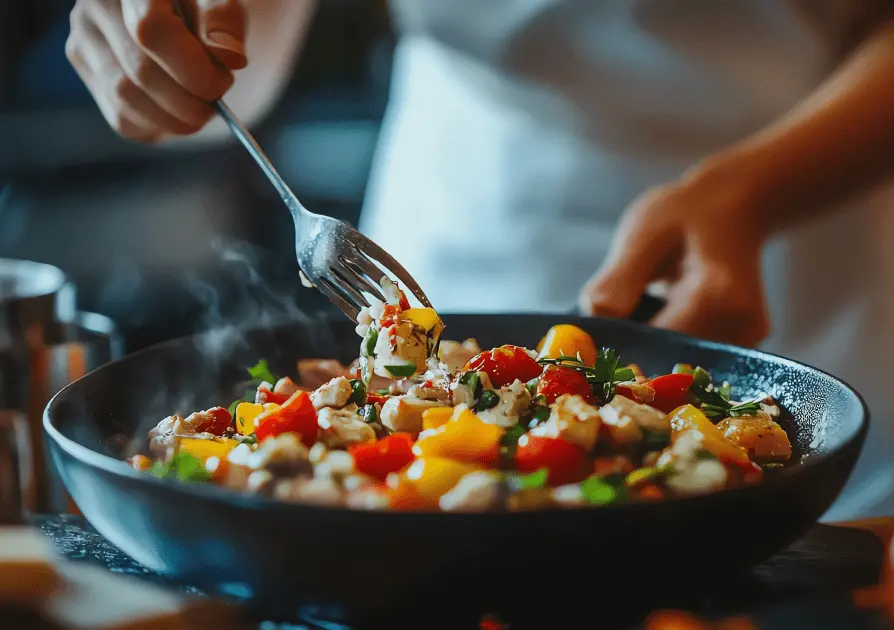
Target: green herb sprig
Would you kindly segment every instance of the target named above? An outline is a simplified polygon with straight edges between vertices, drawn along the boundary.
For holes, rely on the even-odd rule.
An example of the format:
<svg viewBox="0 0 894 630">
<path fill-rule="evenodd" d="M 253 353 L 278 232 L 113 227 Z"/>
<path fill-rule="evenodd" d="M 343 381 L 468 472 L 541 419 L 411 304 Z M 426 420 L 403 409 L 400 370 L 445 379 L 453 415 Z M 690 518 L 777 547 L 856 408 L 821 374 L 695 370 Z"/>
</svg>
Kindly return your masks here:
<svg viewBox="0 0 894 630">
<path fill-rule="evenodd" d="M 613 348 L 602 348 L 598 353 L 593 366 L 586 365 L 579 355 L 575 357 L 565 356 L 538 359 L 541 364 L 553 364 L 572 369 L 583 373 L 601 404 L 607 403 L 614 396 L 616 383 L 632 380 L 636 377 L 632 368 L 622 367 L 620 358 Z"/>
<path fill-rule="evenodd" d="M 228 408 L 231 416 L 235 416 L 236 412 L 236 407 L 243 402 L 254 402 L 257 387 L 264 382 L 275 384 L 279 379 L 270 371 L 268 361 L 262 358 L 258 363 L 251 367 L 247 368 L 250 379 L 246 385 L 246 391 L 243 396 L 234 401 Z"/>
<path fill-rule="evenodd" d="M 725 382 L 719 386 L 712 385 L 712 377 L 707 371 L 700 367 L 696 367 L 693 372 L 693 383 L 690 388 L 690 392 L 699 404 L 701 409 L 706 416 L 713 419 L 718 418 L 746 416 L 755 416 L 761 409 L 759 399 L 734 405 L 730 402 L 731 388 L 729 384 Z"/>
</svg>

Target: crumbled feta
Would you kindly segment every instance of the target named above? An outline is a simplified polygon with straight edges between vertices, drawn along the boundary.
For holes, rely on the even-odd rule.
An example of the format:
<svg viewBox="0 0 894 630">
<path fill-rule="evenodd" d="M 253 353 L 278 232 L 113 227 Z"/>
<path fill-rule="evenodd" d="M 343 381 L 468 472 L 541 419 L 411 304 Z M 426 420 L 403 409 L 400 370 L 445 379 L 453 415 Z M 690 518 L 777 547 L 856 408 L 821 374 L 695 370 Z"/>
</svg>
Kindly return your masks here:
<svg viewBox="0 0 894 630">
<path fill-rule="evenodd" d="M 486 423 L 502 427 L 509 427 L 518 423 L 521 415 L 526 412 L 532 401 L 531 395 L 525 384 L 518 380 L 501 388 L 498 393 L 500 401 L 495 407 L 477 413 L 478 417 Z"/>
</svg>

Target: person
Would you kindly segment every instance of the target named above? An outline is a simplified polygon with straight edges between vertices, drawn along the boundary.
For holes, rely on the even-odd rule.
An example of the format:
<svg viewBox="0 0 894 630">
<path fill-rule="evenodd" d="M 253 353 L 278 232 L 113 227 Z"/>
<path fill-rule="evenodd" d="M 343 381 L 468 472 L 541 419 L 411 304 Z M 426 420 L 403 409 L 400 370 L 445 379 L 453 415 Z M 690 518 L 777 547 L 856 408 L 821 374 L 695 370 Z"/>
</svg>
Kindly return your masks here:
<svg viewBox="0 0 894 630">
<path fill-rule="evenodd" d="M 646 291 L 662 288 L 666 303 L 651 324 L 693 335 L 763 348 L 821 367 L 855 384 L 878 417 L 848 489 L 825 518 L 894 513 L 894 477 L 890 454 L 894 433 L 887 419 L 885 391 L 894 366 L 894 329 L 888 322 L 894 298 L 894 214 L 887 209 L 894 197 L 888 182 L 894 161 L 894 8 L 884 1 L 818 0 L 711 0 L 587 2 L 579 0 L 393 0 L 390 7 L 402 35 L 395 54 L 390 101 L 360 227 L 405 265 L 441 311 L 566 311 L 577 304 L 588 314 L 625 318 Z M 192 5 L 197 36 L 190 33 L 168 0 L 79 0 L 73 13 L 67 52 L 111 125 L 123 135 L 143 142 L 196 133 L 212 118 L 207 102 L 223 95 L 251 124 L 275 97 L 282 71 L 299 53 L 310 2 L 201 0 Z M 198 135 L 224 133 L 216 122 Z"/>
</svg>

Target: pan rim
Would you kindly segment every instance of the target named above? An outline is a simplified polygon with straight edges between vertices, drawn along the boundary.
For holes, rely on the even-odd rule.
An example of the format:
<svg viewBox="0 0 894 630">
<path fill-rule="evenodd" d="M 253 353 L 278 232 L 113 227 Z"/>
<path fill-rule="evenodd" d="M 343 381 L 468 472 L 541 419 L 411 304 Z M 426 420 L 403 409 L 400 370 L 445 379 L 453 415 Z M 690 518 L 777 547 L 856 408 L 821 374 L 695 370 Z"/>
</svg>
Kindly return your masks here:
<svg viewBox="0 0 894 630">
<path fill-rule="evenodd" d="M 702 505 L 707 501 L 733 500 L 737 497 L 794 482 L 814 469 L 840 457 L 843 452 L 853 447 L 861 450 L 869 429 L 870 411 L 864 397 L 846 381 L 814 366 L 765 351 L 707 340 L 622 319 L 570 316 L 557 313 L 444 313 L 441 317 L 448 319 L 452 317 L 523 318 L 562 317 L 566 323 L 600 320 L 634 331 L 641 335 L 677 338 L 686 344 L 812 371 L 836 384 L 856 398 L 861 410 L 858 427 L 826 452 L 814 455 L 794 466 L 781 470 L 757 484 L 736 487 L 700 494 L 667 498 L 653 502 L 631 502 L 599 506 L 589 505 L 508 512 L 465 512 L 366 510 L 354 508 L 287 502 L 219 487 L 212 484 L 187 483 L 159 478 L 135 470 L 126 462 L 96 451 L 64 435 L 54 424 L 52 417 L 54 408 L 70 389 L 77 387 L 79 383 L 119 364 L 194 342 L 210 331 L 183 336 L 150 346 L 99 367 L 67 385 L 54 395 L 44 409 L 43 418 L 44 430 L 55 445 L 83 464 L 138 483 L 155 484 L 161 489 L 252 511 L 311 511 L 328 514 L 349 515 L 353 518 L 436 518 L 443 519 L 510 518 L 514 520 L 550 515 L 554 518 L 573 518 L 580 513 L 624 513 L 653 512 L 664 507 L 668 509 L 684 509 L 686 505 Z M 247 328 L 243 331 L 248 334 L 266 329 L 273 330 L 296 322 L 285 321 L 271 326 Z M 319 322 L 330 326 L 335 318 L 326 317 Z"/>
</svg>

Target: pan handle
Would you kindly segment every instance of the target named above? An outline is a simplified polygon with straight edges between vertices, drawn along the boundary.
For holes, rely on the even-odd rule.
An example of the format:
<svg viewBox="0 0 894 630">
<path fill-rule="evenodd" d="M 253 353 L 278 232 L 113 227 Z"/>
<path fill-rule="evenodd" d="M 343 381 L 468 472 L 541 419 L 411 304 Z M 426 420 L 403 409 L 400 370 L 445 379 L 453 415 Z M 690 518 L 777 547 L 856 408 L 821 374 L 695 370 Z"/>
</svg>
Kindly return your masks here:
<svg viewBox="0 0 894 630">
<path fill-rule="evenodd" d="M 634 310 L 627 319 L 633 322 L 640 323 L 647 323 L 665 306 L 666 302 L 664 299 L 645 293 Z M 582 315 L 579 308 L 575 307 L 570 314 L 576 316 Z"/>
</svg>

